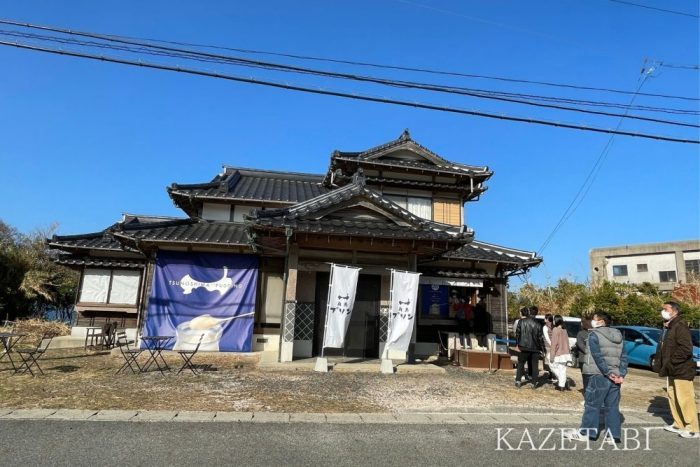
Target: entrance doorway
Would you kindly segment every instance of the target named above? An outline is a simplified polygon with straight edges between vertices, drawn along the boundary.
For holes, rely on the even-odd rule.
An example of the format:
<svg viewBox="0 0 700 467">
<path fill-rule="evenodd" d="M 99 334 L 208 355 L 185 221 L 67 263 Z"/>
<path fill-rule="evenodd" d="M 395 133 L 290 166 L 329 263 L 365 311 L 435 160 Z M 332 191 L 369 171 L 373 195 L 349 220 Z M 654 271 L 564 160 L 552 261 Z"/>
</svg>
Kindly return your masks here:
<svg viewBox="0 0 700 467">
<path fill-rule="evenodd" d="M 341 356 L 359 358 L 379 358 L 379 316 L 381 285 L 381 275 L 366 275 L 360 274 L 358 280 L 356 298 L 343 348 L 341 349 L 329 348 L 325 349 L 325 356 Z M 316 276 L 315 318 L 313 352 L 314 356 L 320 356 L 323 339 L 330 273 L 318 272 Z"/>
</svg>

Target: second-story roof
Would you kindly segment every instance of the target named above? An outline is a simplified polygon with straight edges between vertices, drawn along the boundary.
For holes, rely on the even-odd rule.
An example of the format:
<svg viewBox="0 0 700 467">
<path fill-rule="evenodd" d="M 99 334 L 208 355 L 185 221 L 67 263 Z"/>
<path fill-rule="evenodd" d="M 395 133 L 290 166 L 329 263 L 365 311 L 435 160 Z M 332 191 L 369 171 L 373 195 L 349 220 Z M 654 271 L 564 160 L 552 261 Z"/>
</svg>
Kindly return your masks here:
<svg viewBox="0 0 700 467">
<path fill-rule="evenodd" d="M 329 190 L 322 184 L 323 175 L 278 171 L 262 170 L 224 166 L 224 171 L 216 176 L 209 183 L 191 184 L 180 184 L 174 183 L 168 188 L 168 192 L 173 201 L 189 215 L 193 217 L 198 215 L 199 207 L 203 201 L 217 202 L 239 202 L 255 204 L 270 204 L 287 205 L 302 202 L 320 195 Z"/>
</svg>

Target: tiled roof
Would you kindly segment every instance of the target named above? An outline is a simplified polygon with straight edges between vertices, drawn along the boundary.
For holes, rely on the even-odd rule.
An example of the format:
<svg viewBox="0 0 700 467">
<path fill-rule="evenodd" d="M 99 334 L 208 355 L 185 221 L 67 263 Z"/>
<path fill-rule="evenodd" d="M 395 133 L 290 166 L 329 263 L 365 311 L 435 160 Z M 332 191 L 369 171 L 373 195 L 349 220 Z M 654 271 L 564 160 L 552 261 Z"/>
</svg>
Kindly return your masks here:
<svg viewBox="0 0 700 467">
<path fill-rule="evenodd" d="M 227 222 L 215 222 L 192 219 L 181 219 L 144 226 L 125 226 L 121 229 L 114 232 L 116 237 L 130 243 L 138 244 L 149 243 L 171 243 L 230 245 L 248 245 L 248 238 L 243 224 Z"/>
<path fill-rule="evenodd" d="M 142 268 L 145 264 L 145 259 L 143 260 L 117 258 L 95 257 L 72 255 L 66 254 L 64 255 L 59 255 L 55 260 L 56 263 L 66 266 L 84 266 L 107 267 L 138 268 Z"/>
<path fill-rule="evenodd" d="M 419 169 L 469 175 L 481 175 L 485 178 L 491 177 L 492 173 L 486 166 L 475 166 L 450 162 L 413 140 L 406 129 L 400 137 L 392 141 L 361 152 L 347 152 L 335 151 L 332 156 L 332 165 L 334 160 L 342 160 L 375 164 L 380 165 L 415 168 Z M 395 159 L 377 159 L 398 149 L 406 149 L 419 154 L 425 158 L 426 162 Z"/>
<path fill-rule="evenodd" d="M 157 216 L 124 213 L 120 221 L 99 232 L 75 235 L 65 235 L 61 236 L 55 235 L 46 241 L 51 248 L 65 251 L 90 250 L 124 251 L 122 244 L 111 234 L 115 229 L 119 229 L 125 226 L 147 226 L 155 223 L 170 222 L 177 218 L 162 216 Z"/>
<path fill-rule="evenodd" d="M 370 222 L 335 219 L 307 220 L 299 219 L 268 218 L 258 219 L 257 225 L 278 228 L 290 227 L 298 232 L 314 233 L 334 235 L 374 237 L 404 239 L 447 240 L 456 240 L 458 237 L 443 230 L 435 230 L 416 228 L 409 226 L 403 226 L 386 222 Z"/>
<path fill-rule="evenodd" d="M 199 184 L 172 184 L 168 189 L 169 194 L 175 198 L 181 196 L 210 199 L 260 201 L 287 203 L 295 203 L 302 202 L 320 195 L 328 191 L 322 184 L 324 176 L 320 175 L 226 167 L 224 173 L 216 176 L 211 182 Z"/>
<path fill-rule="evenodd" d="M 305 202 L 285 208 L 254 211 L 249 220 L 254 226 L 283 227 L 287 226 L 309 232 L 318 232 L 348 235 L 375 235 L 399 238 L 403 235 L 409 238 L 450 239 L 454 240 L 471 238 L 474 234 L 471 230 L 461 227 L 438 223 L 418 217 L 365 185 L 364 177 L 358 174 L 352 183 Z M 349 205 L 354 200 L 367 201 L 408 225 L 393 224 L 389 218 L 384 221 L 333 219 L 314 219 L 313 215 L 333 207 L 340 209 L 345 205 Z"/>
<path fill-rule="evenodd" d="M 77 235 L 68 235 L 60 236 L 54 235 L 48 242 L 49 246 L 59 249 L 86 249 L 103 250 L 122 251 L 121 245 L 110 233 L 106 231 Z"/>
<path fill-rule="evenodd" d="M 519 265 L 535 265 L 542 262 L 542 258 L 536 256 L 534 252 L 513 249 L 474 240 L 458 249 L 442 254 L 442 258 L 490 262 L 509 263 Z"/>
</svg>

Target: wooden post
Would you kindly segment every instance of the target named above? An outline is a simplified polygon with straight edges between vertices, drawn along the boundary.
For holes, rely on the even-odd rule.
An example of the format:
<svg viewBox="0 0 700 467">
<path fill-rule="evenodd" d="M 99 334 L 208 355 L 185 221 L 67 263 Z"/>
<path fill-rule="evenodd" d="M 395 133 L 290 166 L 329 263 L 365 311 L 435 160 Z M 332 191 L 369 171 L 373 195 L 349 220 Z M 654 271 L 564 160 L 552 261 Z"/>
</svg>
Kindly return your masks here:
<svg viewBox="0 0 700 467">
<path fill-rule="evenodd" d="M 294 335 L 295 317 L 297 298 L 298 264 L 299 249 L 297 244 L 291 244 L 289 248 L 287 263 L 287 277 L 285 293 L 283 323 L 281 330 L 281 341 L 279 362 L 291 362 L 293 359 Z"/>
</svg>

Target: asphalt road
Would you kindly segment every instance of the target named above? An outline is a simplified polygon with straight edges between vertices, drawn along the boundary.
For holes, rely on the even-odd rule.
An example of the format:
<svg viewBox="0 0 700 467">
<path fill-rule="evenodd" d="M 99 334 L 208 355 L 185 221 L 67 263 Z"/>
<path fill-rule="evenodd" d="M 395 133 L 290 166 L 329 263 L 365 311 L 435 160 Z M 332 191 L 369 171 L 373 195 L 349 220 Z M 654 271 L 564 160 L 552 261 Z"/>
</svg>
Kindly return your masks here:
<svg viewBox="0 0 700 467">
<path fill-rule="evenodd" d="M 642 426 L 629 426 L 640 431 L 638 449 L 618 450 L 600 441 L 591 444 L 588 451 L 585 443 L 566 442 L 563 446 L 576 451 L 564 451 L 558 429 L 545 439 L 550 430 L 539 431 L 542 425 L 514 426 L 509 433 L 506 426 L 480 425 L 396 425 L 285 423 L 168 423 L 33 421 L 15 421 L 5 420 L 0 422 L 3 441 L 0 446 L 0 463 L 7 466 L 22 465 L 107 465 L 270 465 L 512 465 L 580 465 L 585 462 L 604 462 L 608 465 L 653 465 L 696 466 L 700 457 L 700 440 L 686 440 L 656 429 L 649 432 L 648 443 Z M 636 443 L 628 439 L 628 448 L 636 448 Z M 530 450 L 534 448 L 549 448 L 546 452 Z M 530 441 L 525 434 L 527 428 Z"/>
</svg>

